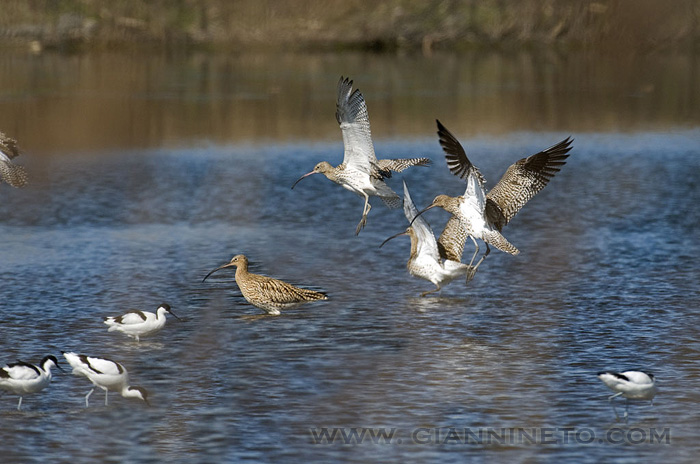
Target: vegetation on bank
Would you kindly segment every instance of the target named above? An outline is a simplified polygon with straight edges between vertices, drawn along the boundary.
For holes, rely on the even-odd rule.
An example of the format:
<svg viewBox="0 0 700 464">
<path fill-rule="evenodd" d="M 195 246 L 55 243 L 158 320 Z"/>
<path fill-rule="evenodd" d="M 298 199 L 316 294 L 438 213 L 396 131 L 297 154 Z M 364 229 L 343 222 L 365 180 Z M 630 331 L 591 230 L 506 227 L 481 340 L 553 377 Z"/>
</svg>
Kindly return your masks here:
<svg viewBox="0 0 700 464">
<path fill-rule="evenodd" d="M 426 53 L 436 48 L 554 44 L 574 47 L 629 48 L 645 50 L 700 44 L 700 0 L 391 0 L 387 1 L 367 0 L 3 0 L 0 18 L 0 45 L 29 45 L 34 49 L 57 48 L 65 50 L 134 47 L 193 47 L 237 50 L 289 48 L 299 50 L 373 49 L 380 50 L 421 49 Z"/>
</svg>

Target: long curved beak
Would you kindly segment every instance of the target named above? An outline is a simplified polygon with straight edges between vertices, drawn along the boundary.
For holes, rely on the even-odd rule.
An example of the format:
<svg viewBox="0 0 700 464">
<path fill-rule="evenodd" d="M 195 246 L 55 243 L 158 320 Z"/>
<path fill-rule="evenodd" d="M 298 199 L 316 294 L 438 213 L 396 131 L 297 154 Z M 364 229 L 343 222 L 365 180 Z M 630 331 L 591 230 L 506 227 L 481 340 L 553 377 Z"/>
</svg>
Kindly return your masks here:
<svg viewBox="0 0 700 464">
<path fill-rule="evenodd" d="M 60 370 L 60 371 L 65 373 L 66 371 L 58 364 L 54 365 L 56 366 L 56 368 Z"/>
<path fill-rule="evenodd" d="M 292 185 L 291 189 L 293 189 L 296 185 L 298 182 L 307 177 L 311 175 L 316 174 L 316 171 L 312 171 L 302 176 Z"/>
<path fill-rule="evenodd" d="M 400 236 L 407 235 L 408 235 L 408 232 L 406 231 L 399 233 L 392 236 L 383 241 L 381 245 L 378 247 L 380 248 L 389 241 Z"/>
<path fill-rule="evenodd" d="M 172 312 L 172 310 L 170 310 L 169 313 L 178 320 L 182 322 L 182 319 Z M 206 277 L 205 278 L 206 280 Z"/>
<path fill-rule="evenodd" d="M 421 215 L 428 210 L 436 206 L 431 204 L 430 206 L 429 206 L 417 213 L 415 217 L 411 220 L 410 225 L 412 225 L 415 220 Z"/>
<path fill-rule="evenodd" d="M 204 282 L 209 276 L 218 271 L 225 268 L 233 266 L 229 263 L 226 264 L 221 266 L 215 269 L 210 272 L 203 278 L 202 282 Z"/>
</svg>

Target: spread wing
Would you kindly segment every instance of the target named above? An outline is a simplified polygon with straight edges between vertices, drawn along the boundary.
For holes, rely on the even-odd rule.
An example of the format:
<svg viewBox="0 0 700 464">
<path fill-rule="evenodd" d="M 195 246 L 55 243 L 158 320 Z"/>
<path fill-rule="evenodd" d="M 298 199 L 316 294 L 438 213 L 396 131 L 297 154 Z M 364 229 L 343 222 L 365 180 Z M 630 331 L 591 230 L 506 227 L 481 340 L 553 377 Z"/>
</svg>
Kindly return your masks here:
<svg viewBox="0 0 700 464">
<path fill-rule="evenodd" d="M 438 131 L 439 142 L 444 151 L 447 164 L 450 171 L 455 175 L 468 181 L 469 177 L 475 176 L 482 188 L 485 182 L 484 178 L 478 169 L 468 158 L 462 146 L 453 134 L 442 125 L 440 121 L 436 120 Z"/>
<path fill-rule="evenodd" d="M 374 151 L 371 137 L 370 124 L 366 104 L 362 95 L 358 89 L 352 90 L 353 81 L 341 76 L 338 85 L 338 91 L 336 107 L 336 117 L 342 133 L 344 145 L 344 164 L 349 165 L 371 175 L 376 169 L 377 160 Z"/>
<path fill-rule="evenodd" d="M 417 251 L 418 255 L 427 255 L 433 258 L 435 261 L 439 261 L 438 246 L 432 230 L 430 226 L 422 215 L 416 218 L 412 225 L 413 230 L 417 237 L 418 242 Z M 409 223 L 417 216 L 418 212 L 413 202 L 405 181 L 403 182 L 404 192 L 404 213 Z"/>
<path fill-rule="evenodd" d="M 566 139 L 538 153 L 518 161 L 509 167 L 498 183 L 488 192 L 485 212 L 488 220 L 500 230 L 506 225 L 529 200 L 546 186 L 549 181 L 561 168 L 566 163 L 573 140 L 569 136 Z"/>
</svg>

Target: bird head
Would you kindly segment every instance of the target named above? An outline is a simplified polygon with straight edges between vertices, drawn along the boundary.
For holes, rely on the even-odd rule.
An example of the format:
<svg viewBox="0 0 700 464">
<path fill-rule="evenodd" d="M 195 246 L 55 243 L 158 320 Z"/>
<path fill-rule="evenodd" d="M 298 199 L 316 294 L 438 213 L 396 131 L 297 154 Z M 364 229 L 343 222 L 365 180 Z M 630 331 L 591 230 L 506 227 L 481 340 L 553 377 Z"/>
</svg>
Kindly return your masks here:
<svg viewBox="0 0 700 464">
<path fill-rule="evenodd" d="M 314 174 L 323 174 L 325 175 L 330 172 L 334 168 L 331 164 L 325 161 L 317 163 L 313 170 L 307 173 L 302 176 L 293 184 L 291 188 L 293 189 L 299 181 L 303 180 L 302 179 Z"/>
<path fill-rule="evenodd" d="M 381 245 L 379 246 L 380 248 L 389 241 L 400 236 L 404 236 L 406 235 L 413 238 L 414 232 L 413 228 L 410 225 L 405 231 L 401 232 L 390 237 L 383 241 Z"/>
<path fill-rule="evenodd" d="M 213 270 L 206 275 L 202 281 L 203 282 L 212 274 L 222 269 L 232 267 L 236 267 L 241 266 L 247 268 L 248 260 L 246 256 L 240 254 L 234 256 L 229 263 L 223 265 Z"/>
</svg>

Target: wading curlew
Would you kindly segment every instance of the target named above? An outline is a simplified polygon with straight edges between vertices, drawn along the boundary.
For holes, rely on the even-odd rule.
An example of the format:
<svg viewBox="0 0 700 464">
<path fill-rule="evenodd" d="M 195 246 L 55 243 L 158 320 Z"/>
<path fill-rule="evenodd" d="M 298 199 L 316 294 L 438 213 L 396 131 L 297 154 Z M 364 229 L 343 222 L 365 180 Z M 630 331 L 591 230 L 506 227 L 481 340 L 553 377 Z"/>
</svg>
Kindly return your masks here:
<svg viewBox="0 0 700 464">
<path fill-rule="evenodd" d="M 476 248 L 469 265 L 472 266 L 479 250 L 476 239 L 482 239 L 486 245 L 486 251 L 477 264 L 470 269 L 468 281 L 473 278 L 479 266 L 490 252 L 489 244 L 506 253 L 517 255 L 520 251 L 501 234 L 502 229 L 529 200 L 546 186 L 549 181 L 564 165 L 573 140 L 569 137 L 555 145 L 529 157 L 521 159 L 510 166 L 497 184 L 486 194 L 484 187 L 485 180 L 477 167 L 470 162 L 462 146 L 457 139 L 437 120 L 439 141 L 446 154 L 446 161 L 451 172 L 461 178 L 466 179 L 467 187 L 463 196 L 453 197 L 445 195 L 438 195 L 429 206 L 418 213 L 418 217 L 431 208 L 441 207 L 459 219 L 465 235 L 471 238 Z"/>
<path fill-rule="evenodd" d="M 312 171 L 302 176 L 292 185 L 292 189 L 302 179 L 313 174 L 322 174 L 332 181 L 364 198 L 363 215 L 356 229 L 356 236 L 365 225 L 371 206 L 369 202 L 369 196 L 379 196 L 388 207 L 396 208 L 401 206 L 401 198 L 383 180 L 391 176 L 391 171 L 400 172 L 409 167 L 418 165 L 425 166 L 431 162 L 428 158 L 394 159 L 386 159 L 378 160 L 375 155 L 371 136 L 370 125 L 366 103 L 359 89 L 352 90 L 353 81 L 341 76 L 339 81 L 336 108 L 336 118 L 342 133 L 344 145 L 344 156 L 342 164 L 335 167 L 325 161 L 318 163 Z"/>
<path fill-rule="evenodd" d="M 204 277 L 203 282 L 212 274 L 223 268 L 236 267 L 235 278 L 244 298 L 250 303 L 271 315 L 279 315 L 281 310 L 289 309 L 310 301 L 326 300 L 327 296 L 323 293 L 311 290 L 296 287 L 280 280 L 248 272 L 248 258 L 243 255 L 235 255 L 230 262 L 211 271 Z"/>
</svg>

